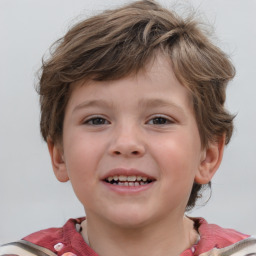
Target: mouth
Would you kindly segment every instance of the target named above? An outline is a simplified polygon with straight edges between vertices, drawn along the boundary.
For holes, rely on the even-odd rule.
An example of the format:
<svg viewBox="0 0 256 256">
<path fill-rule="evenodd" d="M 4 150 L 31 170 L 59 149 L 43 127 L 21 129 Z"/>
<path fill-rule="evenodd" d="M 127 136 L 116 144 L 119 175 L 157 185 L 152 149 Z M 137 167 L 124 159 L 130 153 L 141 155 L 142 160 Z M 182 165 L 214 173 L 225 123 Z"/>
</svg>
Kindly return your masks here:
<svg viewBox="0 0 256 256">
<path fill-rule="evenodd" d="M 134 187 L 143 186 L 148 184 L 154 181 L 154 179 L 149 178 L 145 176 L 134 176 L 136 175 L 131 176 L 119 175 L 113 175 L 115 176 L 110 176 L 104 179 L 104 182 L 106 182 L 113 185 L 120 186 L 125 186 Z"/>
</svg>

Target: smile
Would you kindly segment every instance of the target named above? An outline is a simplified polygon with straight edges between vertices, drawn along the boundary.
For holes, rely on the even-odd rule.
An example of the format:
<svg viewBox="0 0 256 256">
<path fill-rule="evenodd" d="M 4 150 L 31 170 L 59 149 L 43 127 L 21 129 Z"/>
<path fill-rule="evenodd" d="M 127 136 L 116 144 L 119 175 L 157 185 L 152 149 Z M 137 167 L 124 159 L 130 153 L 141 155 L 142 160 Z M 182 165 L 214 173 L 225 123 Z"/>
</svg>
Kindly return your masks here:
<svg viewBox="0 0 256 256">
<path fill-rule="evenodd" d="M 106 182 L 114 185 L 125 186 L 139 186 L 146 185 L 152 182 L 153 180 L 143 176 L 130 176 L 120 175 L 116 175 L 114 176 L 110 176 L 103 180 Z"/>
</svg>

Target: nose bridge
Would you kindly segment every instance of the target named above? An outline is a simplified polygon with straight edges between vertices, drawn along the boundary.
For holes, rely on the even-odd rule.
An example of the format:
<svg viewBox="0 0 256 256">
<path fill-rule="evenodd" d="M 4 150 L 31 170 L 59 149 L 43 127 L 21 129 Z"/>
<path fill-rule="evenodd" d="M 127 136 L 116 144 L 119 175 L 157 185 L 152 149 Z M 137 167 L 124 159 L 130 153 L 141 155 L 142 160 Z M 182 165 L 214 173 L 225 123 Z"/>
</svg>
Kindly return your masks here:
<svg viewBox="0 0 256 256">
<path fill-rule="evenodd" d="M 129 120 L 123 120 L 125 121 L 119 123 L 115 128 L 113 131 L 113 134 L 111 142 L 110 150 L 111 154 L 117 155 L 132 156 L 139 156 L 144 154 L 145 152 L 145 146 L 143 141 L 142 130 L 140 126 L 133 121 Z"/>
</svg>

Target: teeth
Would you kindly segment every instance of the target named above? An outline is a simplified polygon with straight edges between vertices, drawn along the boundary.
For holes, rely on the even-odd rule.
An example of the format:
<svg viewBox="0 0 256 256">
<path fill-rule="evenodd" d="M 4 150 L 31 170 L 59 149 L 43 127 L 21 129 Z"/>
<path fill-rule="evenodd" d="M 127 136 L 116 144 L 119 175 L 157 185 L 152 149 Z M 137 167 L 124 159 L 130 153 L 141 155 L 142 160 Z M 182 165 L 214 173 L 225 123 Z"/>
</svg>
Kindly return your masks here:
<svg viewBox="0 0 256 256">
<path fill-rule="evenodd" d="M 151 180 L 146 177 L 141 176 L 137 176 L 133 175 L 134 176 L 114 175 L 116 176 L 111 176 L 105 179 L 108 182 L 113 185 L 126 186 L 139 186 L 148 184 L 153 181 Z"/>
<path fill-rule="evenodd" d="M 129 182 L 133 182 L 137 181 L 138 182 L 142 181 L 145 182 L 149 181 L 147 177 L 137 176 L 129 176 L 119 175 L 121 176 L 116 175 L 115 176 L 111 176 L 107 178 L 107 181 L 110 182 L 114 181 Z"/>
<path fill-rule="evenodd" d="M 126 181 L 126 176 L 120 175 L 119 177 L 119 181 Z"/>
<path fill-rule="evenodd" d="M 127 179 L 129 181 L 136 181 L 136 178 L 138 177 L 134 176 L 128 176 Z"/>
<path fill-rule="evenodd" d="M 110 183 L 113 179 L 113 177 L 108 177 L 107 179 Z"/>
</svg>

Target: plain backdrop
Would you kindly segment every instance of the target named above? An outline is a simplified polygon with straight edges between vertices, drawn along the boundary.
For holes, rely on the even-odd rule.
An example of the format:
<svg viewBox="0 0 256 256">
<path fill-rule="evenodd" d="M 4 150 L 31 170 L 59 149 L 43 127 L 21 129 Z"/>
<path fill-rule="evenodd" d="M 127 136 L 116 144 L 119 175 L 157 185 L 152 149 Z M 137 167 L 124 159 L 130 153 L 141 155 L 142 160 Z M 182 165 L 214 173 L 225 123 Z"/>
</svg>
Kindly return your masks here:
<svg viewBox="0 0 256 256">
<path fill-rule="evenodd" d="M 57 183 L 52 171 L 46 145 L 41 139 L 39 131 L 39 110 L 38 97 L 33 86 L 37 82 L 35 73 L 40 67 L 41 59 L 51 44 L 66 32 L 69 26 L 81 19 L 99 12 L 104 9 L 114 7 L 129 1 L 113 0 L 43 0 L 0 0 L 0 165 L 0 243 L 18 239 L 34 231 L 49 227 L 63 225 L 69 217 L 78 217 L 84 215 L 83 208 L 74 195 L 70 183 Z M 186 12 L 193 7 L 200 17 L 215 27 L 215 42 L 230 55 L 237 69 L 236 78 L 229 84 L 227 99 L 227 106 L 230 111 L 237 114 L 235 121 L 236 127 L 232 141 L 226 149 L 223 162 L 213 181 L 213 191 L 212 198 L 204 208 L 199 206 L 189 215 L 196 216 L 203 216 L 210 222 L 226 227 L 231 227 L 245 233 L 256 234 L 256 225 L 255 221 L 256 213 L 256 171 L 255 167 L 256 157 L 256 87 L 255 83 L 256 65 L 256 0 L 251 0 L 185 0 L 176 2 L 176 7 L 180 12 L 185 6 Z M 172 7 L 174 1 L 160 0 L 167 7 Z"/>
</svg>

